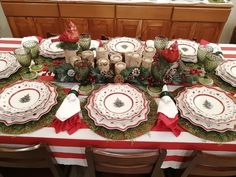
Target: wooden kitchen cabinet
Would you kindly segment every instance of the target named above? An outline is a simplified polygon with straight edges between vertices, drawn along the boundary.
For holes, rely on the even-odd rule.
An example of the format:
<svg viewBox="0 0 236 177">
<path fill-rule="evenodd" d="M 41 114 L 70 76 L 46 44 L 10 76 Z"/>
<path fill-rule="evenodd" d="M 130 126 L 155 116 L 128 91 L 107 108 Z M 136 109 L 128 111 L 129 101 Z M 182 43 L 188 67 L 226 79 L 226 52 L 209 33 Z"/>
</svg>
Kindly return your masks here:
<svg viewBox="0 0 236 177">
<path fill-rule="evenodd" d="M 226 22 L 230 12 L 230 8 L 208 8 L 204 7 L 204 8 L 175 7 L 173 13 L 172 19 L 172 23 L 170 35 L 170 38 L 179 38 L 195 40 L 199 42 L 201 39 L 205 39 L 209 41 L 210 42 L 218 42 L 219 38 L 224 26 L 225 22 Z"/>
<path fill-rule="evenodd" d="M 113 5 L 98 5 L 90 4 L 92 5 L 84 4 L 59 4 L 60 13 L 63 18 L 64 23 L 69 20 L 73 21 L 76 25 L 80 33 L 89 33 L 93 39 L 100 39 L 102 34 L 109 37 L 113 37 L 114 35 L 114 30 L 115 6 Z"/>
<path fill-rule="evenodd" d="M 142 20 L 136 20 L 122 19 L 118 19 L 117 22 L 116 30 L 117 30 L 116 32 L 117 36 L 121 37 L 124 36 L 132 37 L 136 38 L 141 37 Z"/>
<path fill-rule="evenodd" d="M 169 34 L 170 23 L 172 11 L 172 7 L 148 6 L 143 6 L 121 5 L 117 5 L 116 10 L 116 14 L 117 20 L 116 22 L 117 36 L 124 36 L 140 38 L 141 40 L 154 39 L 156 35 L 157 36 L 163 35 L 164 36 L 168 36 Z"/>
<path fill-rule="evenodd" d="M 151 4 L 141 4 L 137 5 L 133 4 L 99 3 L 83 2 L 53 1 L 55 2 L 22 0 L 22 1 L 1 0 L 2 6 L 5 14 L 7 18 L 14 37 L 21 37 L 33 35 L 38 35 L 46 38 L 48 33 L 53 34 L 59 34 L 64 31 L 67 21 L 71 20 L 75 23 L 80 33 L 87 33 L 91 34 L 92 38 L 97 39 L 104 35 L 110 37 L 121 36 L 134 37 L 139 38 L 142 40 L 154 39 L 155 36 L 166 36 L 171 39 L 176 38 L 193 39 L 198 41 L 201 39 L 205 39 L 211 42 L 218 42 L 221 33 L 231 11 L 231 7 L 223 7 L 207 5 L 192 5 L 167 4 L 161 5 Z"/>
<path fill-rule="evenodd" d="M 2 2 L 2 6 L 5 14 L 7 18 L 14 37 L 20 37 L 36 35 L 44 37 L 47 37 L 48 32 L 49 33 L 54 33 L 59 34 L 61 31 L 59 19 L 59 12 L 56 4 L 52 3 L 23 3 L 19 2 L 15 3 L 7 2 Z"/>
<path fill-rule="evenodd" d="M 8 22 L 11 29 L 11 31 L 14 37 L 21 37 L 28 36 L 37 35 L 37 31 L 32 17 L 8 17 Z"/>
</svg>

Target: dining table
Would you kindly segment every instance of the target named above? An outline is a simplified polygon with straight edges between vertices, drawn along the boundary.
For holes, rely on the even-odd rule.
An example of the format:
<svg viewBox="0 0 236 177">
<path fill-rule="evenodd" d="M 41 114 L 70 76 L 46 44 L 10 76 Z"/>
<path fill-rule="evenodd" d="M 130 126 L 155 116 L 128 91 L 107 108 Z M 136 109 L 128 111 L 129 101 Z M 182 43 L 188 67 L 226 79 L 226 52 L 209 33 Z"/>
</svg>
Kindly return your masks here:
<svg viewBox="0 0 236 177">
<path fill-rule="evenodd" d="M 100 148 L 114 152 L 135 152 L 146 151 L 161 148 L 167 149 L 167 155 L 161 168 L 173 168 L 177 169 L 183 167 L 191 158 L 192 152 L 195 150 L 207 151 L 208 153 L 229 155 L 236 154 L 236 141 L 224 142 L 216 142 L 200 138 L 191 134 L 185 130 L 182 130 L 180 136 L 176 137 L 169 129 L 162 127 L 154 127 L 148 132 L 136 138 L 123 140 L 113 140 L 105 138 L 97 134 L 88 127 L 83 127 L 79 129 L 74 133 L 70 135 L 66 132 L 62 132 L 56 133 L 54 127 L 48 126 L 30 133 L 16 135 L 0 133 L 0 146 L 10 146 L 19 147 L 36 144 L 40 142 L 46 142 L 50 147 L 53 156 L 56 160 L 58 164 L 87 166 L 85 154 L 85 148 L 90 146 Z M 0 52 L 12 52 L 21 45 L 22 38 L 0 38 Z M 225 60 L 231 59 L 236 61 L 236 44 L 218 44 L 221 49 Z M 66 83 L 62 86 L 70 88 L 74 85 L 71 83 Z M 171 89 L 174 90 L 177 86 L 167 86 Z"/>
</svg>

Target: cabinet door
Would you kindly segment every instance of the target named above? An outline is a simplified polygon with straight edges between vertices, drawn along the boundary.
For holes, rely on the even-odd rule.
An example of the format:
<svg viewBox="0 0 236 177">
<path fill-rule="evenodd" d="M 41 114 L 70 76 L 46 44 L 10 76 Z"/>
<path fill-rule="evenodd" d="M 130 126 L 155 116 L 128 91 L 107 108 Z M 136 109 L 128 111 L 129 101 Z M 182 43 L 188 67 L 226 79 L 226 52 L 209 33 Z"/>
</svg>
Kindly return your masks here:
<svg viewBox="0 0 236 177">
<path fill-rule="evenodd" d="M 108 37 L 113 37 L 114 33 L 114 20 L 112 19 L 96 19 L 92 18 L 94 19 L 89 19 L 88 21 L 88 25 L 89 33 L 90 33 L 92 38 L 95 39 L 100 39 L 102 34 L 103 35 L 104 35 Z"/>
<path fill-rule="evenodd" d="M 37 35 L 37 32 L 34 23 L 33 18 L 29 17 L 8 17 L 8 21 L 13 35 L 13 37 L 21 37 Z"/>
<path fill-rule="evenodd" d="M 76 25 L 79 32 L 80 33 L 89 33 L 88 26 L 88 19 L 84 18 L 63 18 L 63 23 L 64 29 L 70 20 L 71 21 Z"/>
<path fill-rule="evenodd" d="M 204 39 L 210 42 L 217 43 L 219 39 L 221 32 L 223 28 L 223 24 L 221 23 L 212 23 L 208 22 L 210 23 L 197 23 L 193 37 L 193 38 L 197 39 L 198 43 L 201 39 Z"/>
<path fill-rule="evenodd" d="M 141 39 L 143 40 L 154 39 L 156 35 L 157 36 L 168 36 L 170 27 L 170 23 L 168 21 L 152 20 L 143 20 L 142 30 Z"/>
<path fill-rule="evenodd" d="M 132 20 L 122 19 L 118 19 L 117 22 L 117 36 L 135 37 L 137 38 L 141 37 L 142 20 Z"/>
<path fill-rule="evenodd" d="M 190 22 L 173 22 L 172 25 L 170 35 L 170 39 L 176 39 L 180 38 L 185 39 L 192 39 L 193 33 L 194 33 L 194 29 L 196 25 L 196 23 Z"/>
<path fill-rule="evenodd" d="M 62 32 L 61 27 L 61 26 L 60 22 L 58 18 L 34 18 L 35 25 L 37 30 L 37 33 L 38 35 L 43 37 L 46 38 L 51 34 L 53 34 L 57 35 L 61 33 Z"/>
</svg>

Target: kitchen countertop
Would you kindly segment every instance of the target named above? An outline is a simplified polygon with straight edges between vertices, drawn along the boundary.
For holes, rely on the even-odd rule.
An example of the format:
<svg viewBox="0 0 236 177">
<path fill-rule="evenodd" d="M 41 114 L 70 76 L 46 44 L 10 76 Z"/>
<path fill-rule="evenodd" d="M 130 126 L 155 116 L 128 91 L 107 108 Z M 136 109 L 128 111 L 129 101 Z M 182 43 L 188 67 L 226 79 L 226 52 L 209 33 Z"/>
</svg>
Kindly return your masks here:
<svg viewBox="0 0 236 177">
<path fill-rule="evenodd" d="M 70 2 L 77 3 L 92 3 L 113 4 L 135 4 L 154 5 L 165 5 L 184 6 L 201 6 L 220 7 L 233 7 L 233 3 L 231 1 L 225 0 L 227 2 L 223 3 L 209 3 L 208 0 L 0 0 L 0 2 L 49 2 L 47 3 L 52 2 L 72 3 Z"/>
</svg>

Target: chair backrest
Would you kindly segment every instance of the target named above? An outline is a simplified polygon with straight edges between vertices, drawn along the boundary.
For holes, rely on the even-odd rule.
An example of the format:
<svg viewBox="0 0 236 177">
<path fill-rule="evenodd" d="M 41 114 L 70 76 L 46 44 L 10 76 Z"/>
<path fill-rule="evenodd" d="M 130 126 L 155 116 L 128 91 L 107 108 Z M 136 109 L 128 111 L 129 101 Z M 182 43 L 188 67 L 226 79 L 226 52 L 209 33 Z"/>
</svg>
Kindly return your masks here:
<svg viewBox="0 0 236 177">
<path fill-rule="evenodd" d="M 0 167 L 21 168 L 49 168 L 51 171 L 54 177 L 62 177 L 63 175 L 59 167 L 56 163 L 55 159 L 51 157 L 49 146 L 45 143 L 41 143 L 39 144 L 22 148 L 17 148 L 1 147 L 0 145 Z"/>
<path fill-rule="evenodd" d="M 203 176 L 236 176 L 236 156 L 233 157 L 229 156 L 214 155 L 201 152 L 202 151 L 196 151 L 194 152 L 195 156 L 188 166 L 184 171 L 181 177 L 186 177 L 190 175 Z"/>
<path fill-rule="evenodd" d="M 96 175 L 96 171 L 101 172 L 113 173 L 124 174 L 146 174 L 151 173 L 151 177 L 158 176 L 164 176 L 161 166 L 165 158 L 166 154 L 166 150 L 162 149 L 154 151 L 147 152 L 133 153 L 118 153 L 108 152 L 100 149 L 94 148 L 88 147 L 90 148 L 86 148 L 86 157 L 88 164 L 88 168 L 90 177 L 95 177 Z"/>
</svg>

